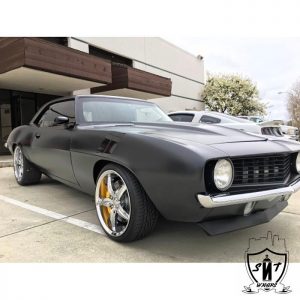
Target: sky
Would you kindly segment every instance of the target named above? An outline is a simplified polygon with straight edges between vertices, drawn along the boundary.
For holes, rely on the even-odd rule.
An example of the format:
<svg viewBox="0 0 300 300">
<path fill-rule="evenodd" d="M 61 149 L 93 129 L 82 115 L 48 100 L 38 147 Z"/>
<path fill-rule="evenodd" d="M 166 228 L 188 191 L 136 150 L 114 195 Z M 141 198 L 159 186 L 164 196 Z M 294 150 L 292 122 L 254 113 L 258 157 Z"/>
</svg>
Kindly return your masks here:
<svg viewBox="0 0 300 300">
<path fill-rule="evenodd" d="M 278 94 L 278 92 L 288 91 L 296 80 L 300 80 L 300 38 L 235 38 L 231 37 L 225 38 L 172 37 L 165 38 L 174 44 L 195 55 L 202 55 L 204 59 L 205 72 L 214 73 L 233 73 L 248 77 L 257 85 L 262 101 L 268 104 L 268 110 L 267 119 L 289 119 L 287 108 L 287 98 L 288 94 Z"/>
</svg>

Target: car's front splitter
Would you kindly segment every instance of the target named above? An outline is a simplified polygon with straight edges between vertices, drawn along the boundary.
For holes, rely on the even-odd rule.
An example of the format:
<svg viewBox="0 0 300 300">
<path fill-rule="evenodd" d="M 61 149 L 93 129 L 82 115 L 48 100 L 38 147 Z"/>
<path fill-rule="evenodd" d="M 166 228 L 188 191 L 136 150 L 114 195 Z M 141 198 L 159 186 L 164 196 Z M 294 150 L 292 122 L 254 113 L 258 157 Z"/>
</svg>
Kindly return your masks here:
<svg viewBox="0 0 300 300">
<path fill-rule="evenodd" d="M 219 219 L 206 221 L 198 223 L 209 235 L 216 235 L 237 230 L 246 228 L 265 223 L 269 222 L 272 219 L 284 209 L 288 205 L 288 201 L 278 201 L 275 205 L 267 209 L 261 211 L 257 211 L 252 214 L 245 216 L 236 216 Z"/>
</svg>

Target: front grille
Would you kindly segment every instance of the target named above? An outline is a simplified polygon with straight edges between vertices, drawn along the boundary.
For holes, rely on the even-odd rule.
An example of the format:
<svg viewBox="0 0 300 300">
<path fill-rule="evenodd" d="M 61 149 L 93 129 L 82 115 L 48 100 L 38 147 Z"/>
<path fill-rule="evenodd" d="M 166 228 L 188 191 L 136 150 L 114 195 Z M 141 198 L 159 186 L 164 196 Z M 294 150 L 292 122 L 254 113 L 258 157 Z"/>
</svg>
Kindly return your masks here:
<svg viewBox="0 0 300 300">
<path fill-rule="evenodd" d="M 283 134 L 280 128 L 281 127 L 264 127 L 260 129 L 262 130 L 261 131 L 263 135 L 282 136 L 283 136 Z"/>
<path fill-rule="evenodd" d="M 254 157 L 237 158 L 231 159 L 234 167 L 234 175 L 233 186 L 240 185 L 266 184 L 279 183 L 284 183 L 290 174 L 291 168 L 291 155 L 287 154 L 288 155 L 278 155 Z"/>
</svg>

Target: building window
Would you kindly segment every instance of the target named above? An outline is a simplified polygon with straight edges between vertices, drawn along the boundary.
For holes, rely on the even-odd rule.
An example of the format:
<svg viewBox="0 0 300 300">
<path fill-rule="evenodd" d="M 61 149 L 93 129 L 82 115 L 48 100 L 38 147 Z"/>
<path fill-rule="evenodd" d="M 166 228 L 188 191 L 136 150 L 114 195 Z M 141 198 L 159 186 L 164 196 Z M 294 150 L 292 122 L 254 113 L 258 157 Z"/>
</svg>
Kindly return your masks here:
<svg viewBox="0 0 300 300">
<path fill-rule="evenodd" d="M 11 103 L 10 92 L 6 90 L 0 90 L 0 154 L 3 154 L 7 153 L 7 149 L 4 147 L 4 143 L 5 143 L 12 129 L 11 110 Z"/>
<path fill-rule="evenodd" d="M 0 89 L 0 154 L 5 154 L 9 151 L 4 147 L 4 145 L 12 129 L 16 127 L 21 125 L 25 125 L 29 124 L 33 117 L 36 113 L 43 105 L 52 100 L 58 97 L 54 95 L 41 94 L 26 92 Z"/>
<path fill-rule="evenodd" d="M 39 38 L 47 41 L 50 42 L 64 46 L 68 46 L 68 41 L 67 37 L 39 37 Z"/>
<path fill-rule="evenodd" d="M 112 63 L 124 65 L 132 67 L 133 66 L 133 62 L 131 59 L 118 55 L 102 49 L 89 45 L 89 54 L 105 59 L 111 61 Z"/>
<path fill-rule="evenodd" d="M 36 94 L 36 111 L 37 111 L 44 105 L 50 101 L 55 99 L 59 97 L 58 96 L 45 94 Z"/>
</svg>

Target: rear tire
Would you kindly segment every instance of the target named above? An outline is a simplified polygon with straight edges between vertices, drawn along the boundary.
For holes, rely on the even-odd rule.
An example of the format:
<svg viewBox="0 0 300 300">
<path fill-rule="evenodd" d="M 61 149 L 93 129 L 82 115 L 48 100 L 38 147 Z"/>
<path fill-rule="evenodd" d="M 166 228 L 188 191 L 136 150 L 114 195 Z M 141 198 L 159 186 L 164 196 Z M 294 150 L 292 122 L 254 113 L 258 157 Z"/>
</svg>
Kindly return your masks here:
<svg viewBox="0 0 300 300">
<path fill-rule="evenodd" d="M 14 173 L 17 183 L 23 186 L 37 183 L 40 181 L 41 177 L 41 172 L 27 160 L 23 153 L 21 146 L 16 146 L 13 157 Z"/>
<path fill-rule="evenodd" d="M 134 175 L 124 168 L 118 165 L 113 164 L 109 164 L 102 169 L 97 180 L 95 196 L 95 200 L 98 217 L 101 225 L 108 237 L 117 242 L 131 242 L 142 238 L 151 233 L 156 226 L 159 214 L 155 207 Z"/>
</svg>

